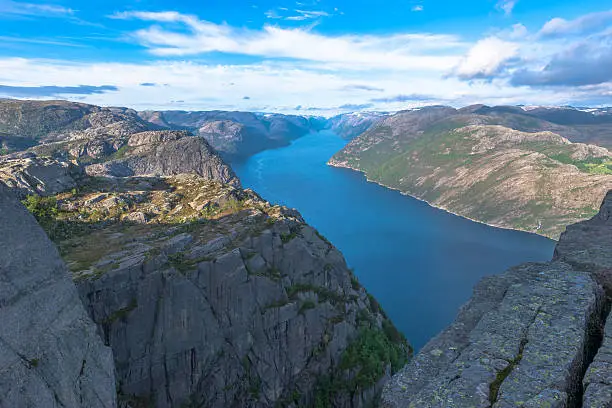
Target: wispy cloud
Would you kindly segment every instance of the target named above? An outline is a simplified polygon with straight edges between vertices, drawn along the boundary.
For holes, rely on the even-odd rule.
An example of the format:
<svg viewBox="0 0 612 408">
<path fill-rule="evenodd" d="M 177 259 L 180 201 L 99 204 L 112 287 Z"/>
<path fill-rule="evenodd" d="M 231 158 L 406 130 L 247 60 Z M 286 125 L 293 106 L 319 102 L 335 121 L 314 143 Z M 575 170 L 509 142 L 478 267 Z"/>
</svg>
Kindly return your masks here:
<svg viewBox="0 0 612 408">
<path fill-rule="evenodd" d="M 417 6 L 413 6 L 411 10 L 414 12 L 419 12 L 424 11 L 424 6 L 422 5 L 415 5 Z"/>
<path fill-rule="evenodd" d="M 385 90 L 384 89 L 377 87 L 367 85 L 359 84 L 351 84 L 345 86 L 341 88 L 341 90 L 346 91 L 359 91 L 378 92 L 382 92 Z"/>
<path fill-rule="evenodd" d="M 566 20 L 562 18 L 554 18 L 548 21 L 542 28 L 538 34 L 542 37 L 551 37 L 564 36 L 572 34 L 575 35 L 586 34 L 596 32 L 612 25 L 612 10 L 602 12 L 586 14 L 573 20 Z"/>
<path fill-rule="evenodd" d="M 100 94 L 113 91 L 119 91 L 118 87 L 109 85 L 97 86 L 86 85 L 72 86 L 14 86 L 0 85 L 0 94 L 15 97 L 57 97 L 67 95 L 85 95 Z"/>
<path fill-rule="evenodd" d="M 436 98 L 435 96 L 422 94 L 409 94 L 407 95 L 397 95 L 388 97 L 380 98 L 374 98 L 370 100 L 373 102 L 381 102 L 385 103 L 400 102 L 415 102 L 430 101 L 435 100 L 441 98 Z"/>
<path fill-rule="evenodd" d="M 497 9 L 502 11 L 507 15 L 513 14 L 512 13 L 514 9 L 514 8 L 518 2 L 518 0 L 499 0 L 496 5 Z"/>
<path fill-rule="evenodd" d="M 0 3 L 0 15 L 10 15 L 33 16 L 44 16 L 53 17 L 70 15 L 74 15 L 74 10 L 59 5 L 19 2 L 11 0 L 2 0 Z"/>
<path fill-rule="evenodd" d="M 446 71 L 458 62 L 460 56 L 449 53 L 440 53 L 435 51 L 453 49 L 459 51 L 467 46 L 456 36 L 441 34 L 413 33 L 386 35 L 363 35 L 325 36 L 303 28 L 283 28 L 276 26 L 266 25 L 260 30 L 241 29 L 200 20 L 194 16 L 171 12 L 124 12 L 113 15 L 114 18 L 131 18 L 162 23 L 180 23 L 185 25 L 189 32 L 179 31 L 154 25 L 148 28 L 139 30 L 131 34 L 136 41 L 148 49 L 152 54 L 165 57 L 203 54 L 213 52 L 233 53 L 268 58 L 287 58 L 325 63 L 330 67 L 341 67 L 345 69 L 358 69 L 375 67 L 393 69 L 417 69 Z"/>
</svg>

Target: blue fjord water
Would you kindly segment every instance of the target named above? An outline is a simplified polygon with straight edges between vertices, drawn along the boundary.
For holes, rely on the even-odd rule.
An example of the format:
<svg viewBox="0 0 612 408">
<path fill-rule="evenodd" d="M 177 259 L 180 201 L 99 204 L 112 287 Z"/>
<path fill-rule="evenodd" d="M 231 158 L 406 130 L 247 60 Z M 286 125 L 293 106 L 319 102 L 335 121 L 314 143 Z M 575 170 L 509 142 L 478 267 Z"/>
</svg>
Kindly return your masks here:
<svg viewBox="0 0 612 408">
<path fill-rule="evenodd" d="M 397 326 L 417 350 L 455 319 L 459 307 L 471 296 L 474 284 L 483 276 L 499 273 L 511 266 L 530 261 L 548 261 L 552 256 L 555 242 L 546 238 L 522 232 L 494 228 L 462 218 L 434 208 L 423 202 L 367 181 L 361 173 L 327 166 L 326 161 L 347 143 L 331 132 L 320 132 L 303 137 L 287 147 L 262 152 L 241 163 L 232 164 L 245 187 L 252 188 L 268 201 L 298 209 L 309 224 L 315 227 L 343 252 L 349 266 L 353 268 L 361 283 L 374 295 Z"/>
</svg>

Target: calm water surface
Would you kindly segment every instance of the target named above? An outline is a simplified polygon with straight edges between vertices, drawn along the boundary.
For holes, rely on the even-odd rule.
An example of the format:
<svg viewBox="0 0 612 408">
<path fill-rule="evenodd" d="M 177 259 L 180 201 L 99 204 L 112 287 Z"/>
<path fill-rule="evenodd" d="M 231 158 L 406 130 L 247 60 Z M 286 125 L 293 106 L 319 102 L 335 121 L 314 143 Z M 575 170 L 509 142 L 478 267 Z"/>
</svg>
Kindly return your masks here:
<svg viewBox="0 0 612 408">
<path fill-rule="evenodd" d="M 362 174 L 350 170 L 334 168 L 326 165 L 327 160 L 347 143 L 331 132 L 320 132 L 299 139 L 290 146 L 280 149 L 264 151 L 243 163 L 232 163 L 245 188 L 252 188 L 268 201 L 298 209 L 307 221 L 316 228 L 341 250 L 363 285 L 377 298 L 391 318 L 417 350 L 455 319 L 459 307 L 471 296 L 473 286 L 481 277 L 501 272 L 511 266 L 530 261 L 546 261 L 551 258 L 555 242 L 536 235 L 494 228 L 458 217 L 432 207 L 420 201 L 366 181 Z"/>
</svg>

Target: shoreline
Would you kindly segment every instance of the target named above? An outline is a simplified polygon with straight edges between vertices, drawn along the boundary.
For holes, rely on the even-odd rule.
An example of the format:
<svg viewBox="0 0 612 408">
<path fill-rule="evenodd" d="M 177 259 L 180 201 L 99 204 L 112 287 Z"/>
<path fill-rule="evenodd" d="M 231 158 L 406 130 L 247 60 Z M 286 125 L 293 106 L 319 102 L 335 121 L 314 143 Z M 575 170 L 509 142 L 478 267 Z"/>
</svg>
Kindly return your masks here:
<svg viewBox="0 0 612 408">
<path fill-rule="evenodd" d="M 419 197 L 412 195 L 401 190 L 399 188 L 388 186 L 378 181 L 370 179 L 365 171 L 358 169 L 356 169 L 344 163 L 337 161 L 332 156 L 325 164 L 331 167 L 347 169 L 359 173 L 363 174 L 367 182 L 372 183 L 391 190 L 396 191 L 405 196 L 411 197 L 428 205 L 433 208 L 438 209 L 453 215 L 476 223 L 499 229 L 520 232 L 539 236 L 558 243 L 558 239 L 554 239 L 548 236 L 532 232 L 514 228 L 491 224 L 462 215 L 454 212 L 444 207 L 435 205 L 428 201 Z"/>
</svg>

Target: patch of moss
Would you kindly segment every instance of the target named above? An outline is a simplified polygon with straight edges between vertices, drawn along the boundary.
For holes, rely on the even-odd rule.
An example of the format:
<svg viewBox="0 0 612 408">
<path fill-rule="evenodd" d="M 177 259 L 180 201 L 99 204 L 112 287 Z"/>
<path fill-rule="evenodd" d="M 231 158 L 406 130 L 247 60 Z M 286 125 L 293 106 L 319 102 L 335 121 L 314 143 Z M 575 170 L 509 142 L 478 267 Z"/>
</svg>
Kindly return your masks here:
<svg viewBox="0 0 612 408">
<path fill-rule="evenodd" d="M 127 315 L 138 307 L 137 301 L 134 297 L 129 305 L 114 312 L 106 318 L 103 322 L 105 324 L 111 324 L 119 320 L 126 319 Z"/>
</svg>

